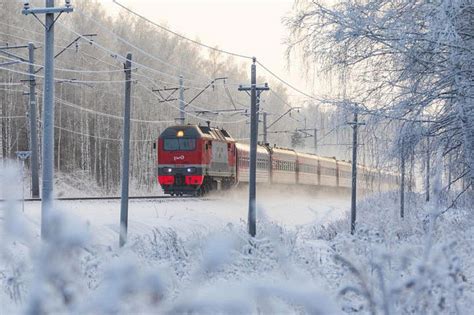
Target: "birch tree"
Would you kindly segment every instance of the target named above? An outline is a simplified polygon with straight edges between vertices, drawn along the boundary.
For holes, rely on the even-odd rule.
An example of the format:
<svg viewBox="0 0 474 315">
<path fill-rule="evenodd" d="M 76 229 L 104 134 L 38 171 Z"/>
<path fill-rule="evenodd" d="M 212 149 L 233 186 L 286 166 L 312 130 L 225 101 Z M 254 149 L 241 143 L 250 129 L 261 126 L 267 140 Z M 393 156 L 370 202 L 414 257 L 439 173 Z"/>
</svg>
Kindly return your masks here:
<svg viewBox="0 0 474 315">
<path fill-rule="evenodd" d="M 308 63 L 321 63 L 326 72 L 350 71 L 348 100 L 338 99 L 336 95 L 328 95 L 326 99 L 336 102 L 348 101 L 361 104 L 365 113 L 370 114 L 374 123 L 388 119 L 413 123 L 413 128 L 419 132 L 418 141 L 425 137 L 432 137 L 432 146 L 441 147 L 445 155 L 454 150 L 461 152 L 464 157 L 455 168 L 467 168 L 466 180 L 474 181 L 474 78 L 473 70 L 474 50 L 474 8 L 472 0 L 404 1 L 374 0 L 340 1 L 329 2 L 320 0 L 310 1 L 297 1 L 294 12 L 285 20 L 290 32 L 288 54 L 298 54 Z"/>
</svg>

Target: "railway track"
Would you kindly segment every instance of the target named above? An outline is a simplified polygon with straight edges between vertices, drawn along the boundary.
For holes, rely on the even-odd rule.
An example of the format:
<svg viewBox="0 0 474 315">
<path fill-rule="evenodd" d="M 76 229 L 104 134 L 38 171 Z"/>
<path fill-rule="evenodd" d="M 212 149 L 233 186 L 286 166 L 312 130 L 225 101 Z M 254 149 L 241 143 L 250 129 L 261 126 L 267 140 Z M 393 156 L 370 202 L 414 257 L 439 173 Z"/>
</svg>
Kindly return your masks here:
<svg viewBox="0 0 474 315">
<path fill-rule="evenodd" d="M 79 201 L 110 200 L 119 200 L 122 198 L 119 196 L 102 196 L 98 197 L 63 197 L 55 198 L 55 200 L 64 201 Z M 150 200 L 157 199 L 161 200 L 166 199 L 176 200 L 183 199 L 203 199 L 198 197 L 190 196 L 134 196 L 130 196 L 128 200 Z M 17 201 L 33 202 L 37 201 L 41 201 L 41 198 L 27 198 L 25 199 L 20 199 Z M 0 202 L 4 202 L 4 199 L 0 199 Z"/>
</svg>

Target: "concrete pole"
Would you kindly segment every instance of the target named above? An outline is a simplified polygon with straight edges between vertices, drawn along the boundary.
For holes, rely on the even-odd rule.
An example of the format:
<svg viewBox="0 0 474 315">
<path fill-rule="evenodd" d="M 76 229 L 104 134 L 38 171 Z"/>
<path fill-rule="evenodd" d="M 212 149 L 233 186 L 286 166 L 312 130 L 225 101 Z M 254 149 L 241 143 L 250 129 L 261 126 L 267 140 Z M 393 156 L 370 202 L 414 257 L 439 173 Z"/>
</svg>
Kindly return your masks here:
<svg viewBox="0 0 474 315">
<path fill-rule="evenodd" d="M 25 183 L 24 176 L 25 164 L 25 160 L 22 159 L 21 171 L 22 185 L 22 212 L 24 213 L 25 195 Z"/>
<path fill-rule="evenodd" d="M 129 166 L 130 144 L 130 122 L 131 100 L 131 66 L 132 54 L 128 52 L 125 67 L 125 91 L 124 114 L 123 144 L 121 186 L 121 202 L 120 225 L 120 233 L 119 244 L 121 248 L 125 244 L 127 239 L 128 219 L 128 210 L 129 188 Z"/>
<path fill-rule="evenodd" d="M 428 135 L 427 139 L 427 143 L 426 162 L 426 202 L 429 202 L 430 198 L 430 139 Z"/>
<path fill-rule="evenodd" d="M 34 53 L 35 47 L 33 43 L 28 43 L 29 59 L 29 103 L 30 132 L 31 169 L 31 190 L 32 198 L 39 198 L 38 156 L 37 129 L 36 102 L 36 91 L 35 93 L 36 82 L 34 74 L 35 71 L 34 66 Z"/>
<path fill-rule="evenodd" d="M 47 223 L 49 219 L 49 212 L 53 205 L 54 155 L 54 13 L 46 13 L 45 22 L 45 29 L 44 64 L 44 84 L 43 119 L 43 127 L 42 174 L 42 178 L 41 229 L 41 234 L 43 239 L 48 238 Z M 50 8 L 54 7 L 54 0 L 46 0 L 46 7 Z"/>
<path fill-rule="evenodd" d="M 314 151 L 316 154 L 317 150 L 318 143 L 317 134 L 317 130 L 315 127 L 314 132 Z"/>
<path fill-rule="evenodd" d="M 249 201 L 248 224 L 249 233 L 253 238 L 256 234 L 256 166 L 257 144 L 258 131 L 257 108 L 256 73 L 256 58 L 253 58 L 253 62 L 251 66 L 251 136 L 250 147 L 249 188 Z"/>
<path fill-rule="evenodd" d="M 452 173 L 452 156 L 451 152 L 449 153 L 448 154 L 448 187 L 448 191 L 451 190 Z"/>
<path fill-rule="evenodd" d="M 256 86 L 256 109 L 257 131 L 256 130 L 257 136 L 257 145 L 258 143 L 258 132 L 260 121 L 260 96 L 262 92 Z"/>
<path fill-rule="evenodd" d="M 403 140 L 402 142 L 401 155 L 401 174 L 400 193 L 400 217 L 404 219 L 404 215 L 405 195 L 405 144 Z"/>
<path fill-rule="evenodd" d="M 356 224 L 356 212 L 357 178 L 357 149 L 358 127 L 358 111 L 355 107 L 353 126 L 352 125 L 353 131 L 353 135 L 352 158 L 352 182 L 351 205 L 351 234 L 355 234 Z"/>
<path fill-rule="evenodd" d="M 183 77 L 184 76 L 180 75 L 179 80 L 179 98 L 180 120 L 179 118 L 180 122 L 181 125 L 185 125 L 185 111 L 184 92 L 184 88 Z"/>
<path fill-rule="evenodd" d="M 267 112 L 264 112 L 262 113 L 263 117 L 263 142 L 264 144 L 268 143 L 267 134 Z"/>
</svg>

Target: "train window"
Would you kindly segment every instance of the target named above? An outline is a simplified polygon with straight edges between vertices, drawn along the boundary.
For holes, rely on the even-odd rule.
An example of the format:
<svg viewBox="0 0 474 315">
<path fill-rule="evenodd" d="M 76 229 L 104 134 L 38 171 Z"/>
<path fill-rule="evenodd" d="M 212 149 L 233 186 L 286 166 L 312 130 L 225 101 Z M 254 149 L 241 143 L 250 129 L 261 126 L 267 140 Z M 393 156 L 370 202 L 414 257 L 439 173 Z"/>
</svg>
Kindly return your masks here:
<svg viewBox="0 0 474 315">
<path fill-rule="evenodd" d="M 195 149 L 196 145 L 196 140 L 194 139 L 187 139 L 182 138 L 178 139 L 164 139 L 164 150 L 167 151 L 190 151 Z"/>
</svg>

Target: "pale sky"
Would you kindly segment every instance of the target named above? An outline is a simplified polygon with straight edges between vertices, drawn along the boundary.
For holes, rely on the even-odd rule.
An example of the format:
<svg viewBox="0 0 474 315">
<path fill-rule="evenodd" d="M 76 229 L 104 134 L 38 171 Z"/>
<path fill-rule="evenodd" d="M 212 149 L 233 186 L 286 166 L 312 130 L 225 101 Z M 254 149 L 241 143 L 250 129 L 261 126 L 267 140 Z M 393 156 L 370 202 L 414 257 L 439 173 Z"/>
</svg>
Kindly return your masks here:
<svg viewBox="0 0 474 315">
<path fill-rule="evenodd" d="M 291 74 L 286 69 L 285 46 L 283 42 L 287 32 L 281 20 L 292 8 L 294 0 L 117 0 L 123 4 L 157 23 L 166 23 L 169 28 L 193 39 L 199 38 L 205 44 L 245 55 L 255 56 L 264 64 L 285 79 L 304 89 L 304 82 L 293 63 Z M 121 9 L 110 0 L 100 0 L 115 12 Z"/>
</svg>

